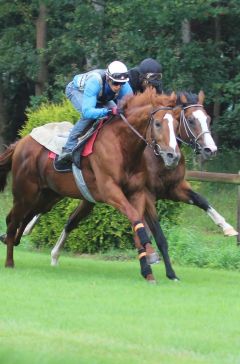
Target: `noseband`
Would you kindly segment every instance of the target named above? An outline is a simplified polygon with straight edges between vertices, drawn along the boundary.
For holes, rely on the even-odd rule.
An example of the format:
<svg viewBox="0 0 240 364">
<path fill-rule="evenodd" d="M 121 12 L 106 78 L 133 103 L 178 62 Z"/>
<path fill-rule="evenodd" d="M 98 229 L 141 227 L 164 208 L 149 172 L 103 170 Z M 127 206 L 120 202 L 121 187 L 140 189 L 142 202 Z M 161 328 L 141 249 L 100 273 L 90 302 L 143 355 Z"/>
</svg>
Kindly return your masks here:
<svg viewBox="0 0 240 364">
<path fill-rule="evenodd" d="M 209 133 L 210 135 L 210 131 L 209 130 L 201 132 L 196 136 L 191 129 L 187 120 L 185 116 L 185 110 L 192 107 L 199 107 L 203 108 L 204 107 L 200 104 L 193 104 L 191 105 L 190 105 L 183 107 L 182 108 L 180 116 L 180 122 L 179 129 L 180 137 L 177 137 L 177 140 L 186 145 L 191 146 L 194 150 L 194 152 L 198 152 L 201 151 L 202 147 L 199 143 L 198 141 L 202 135 Z M 184 128 L 187 136 L 189 140 L 189 142 L 185 142 L 182 138 L 181 133 L 181 126 L 182 124 Z"/>
<path fill-rule="evenodd" d="M 160 107 L 155 110 L 152 111 L 150 115 L 150 119 L 149 119 L 147 128 L 147 130 L 150 125 L 151 127 L 151 140 L 149 143 L 146 138 L 145 138 L 130 124 L 125 116 L 121 113 L 120 112 L 120 116 L 122 119 L 128 126 L 139 138 L 145 142 L 145 144 L 153 149 L 155 155 L 159 156 L 162 155 L 162 151 L 161 147 L 152 136 L 153 132 L 152 132 L 154 120 L 154 114 L 162 110 L 173 110 L 173 108 L 171 107 L 166 107 L 162 106 L 164 107 Z"/>
</svg>

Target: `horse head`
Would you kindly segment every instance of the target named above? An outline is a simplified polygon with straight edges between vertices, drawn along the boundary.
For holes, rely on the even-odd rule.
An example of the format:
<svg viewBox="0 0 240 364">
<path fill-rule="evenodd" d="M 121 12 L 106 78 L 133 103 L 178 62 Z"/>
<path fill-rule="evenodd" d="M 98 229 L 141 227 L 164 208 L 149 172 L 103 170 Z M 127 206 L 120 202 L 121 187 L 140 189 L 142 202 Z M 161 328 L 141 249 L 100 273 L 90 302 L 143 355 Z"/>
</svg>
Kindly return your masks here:
<svg viewBox="0 0 240 364">
<path fill-rule="evenodd" d="M 200 153 L 205 160 L 215 155 L 217 151 L 217 147 L 212 137 L 210 130 L 210 123 L 211 119 L 204 108 L 203 104 L 205 96 L 203 91 L 200 91 L 198 95 L 190 93 L 184 92 L 178 93 L 177 104 L 181 106 L 180 120 L 179 133 L 179 140 L 186 144 L 190 145 L 194 149 L 196 153 Z"/>
<path fill-rule="evenodd" d="M 177 141 L 176 137 L 176 133 L 178 128 L 178 122 L 174 115 L 173 109 L 176 105 L 176 94 L 173 92 L 170 96 L 164 95 L 156 95 L 156 104 L 151 114 L 150 125 L 151 123 L 152 140 L 151 145 L 156 156 L 161 156 L 164 162 L 166 168 L 173 168 L 177 166 L 180 159 L 180 152 Z"/>
<path fill-rule="evenodd" d="M 135 134 L 139 135 L 139 138 L 145 141 L 145 144 L 153 149 L 155 155 L 161 157 L 164 163 L 167 168 L 172 168 L 176 167 L 180 159 L 180 152 L 176 138 L 176 134 L 179 124 L 174 115 L 174 108 L 176 104 L 177 95 L 173 93 L 170 95 L 157 95 L 155 89 L 151 88 L 147 88 L 142 94 L 138 94 L 129 99 L 128 100 L 124 110 L 127 117 L 126 121 L 127 123 L 129 118 L 129 125 L 132 130 L 137 126 Z"/>
</svg>

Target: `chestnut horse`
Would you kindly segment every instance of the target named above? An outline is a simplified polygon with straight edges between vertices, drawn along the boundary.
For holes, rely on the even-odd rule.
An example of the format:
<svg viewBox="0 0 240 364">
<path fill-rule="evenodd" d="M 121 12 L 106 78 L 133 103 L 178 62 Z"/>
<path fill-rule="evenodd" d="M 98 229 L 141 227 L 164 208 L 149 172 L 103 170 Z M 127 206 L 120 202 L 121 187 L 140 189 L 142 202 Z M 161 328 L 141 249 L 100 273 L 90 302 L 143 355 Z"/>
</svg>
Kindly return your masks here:
<svg viewBox="0 0 240 364">
<path fill-rule="evenodd" d="M 167 242 L 159 224 L 155 210 L 151 210 L 154 200 L 165 199 L 193 204 L 206 211 L 216 224 L 221 226 L 226 235 L 235 235 L 236 231 L 225 221 L 225 219 L 214 210 L 204 198 L 192 190 L 189 183 L 184 179 L 185 173 L 185 163 L 184 156 L 182 155 L 178 166 L 172 170 L 166 169 L 161 160 L 156 157 L 151 149 L 146 148 L 144 154 L 147 164 L 148 173 L 147 186 L 150 203 L 146 205 L 145 218 L 151 231 L 154 236 L 159 249 L 163 257 L 166 269 L 166 274 L 169 279 L 175 279 L 177 278 L 171 264 L 168 252 Z M 180 121 L 179 138 L 184 144 L 188 144 L 197 152 L 202 154 L 205 159 L 215 154 L 217 148 L 210 134 L 209 125 L 210 119 L 203 107 L 204 101 L 204 93 L 200 92 L 198 95 L 184 92 L 178 95 L 177 104 L 181 106 L 181 112 L 178 116 Z M 56 265 L 58 261 L 60 250 L 69 234 L 78 224 L 85 215 L 80 204 L 70 216 L 56 244 L 51 253 L 51 264 Z M 39 217 L 39 214 L 29 227 L 30 231 Z"/>
<path fill-rule="evenodd" d="M 144 157 L 147 163 L 148 175 L 147 181 L 148 199 L 144 216 L 147 223 L 156 241 L 158 247 L 163 257 L 166 269 L 166 274 L 169 279 L 177 279 L 176 275 L 172 267 L 168 253 L 168 247 L 166 239 L 159 224 L 155 209 L 152 210 L 153 203 L 157 200 L 162 199 L 167 199 L 192 204 L 206 211 L 216 224 L 222 227 L 225 234 L 231 236 L 236 234 L 234 228 L 228 224 L 222 216 L 217 213 L 203 197 L 192 190 L 190 185 L 185 179 L 185 160 L 183 154 L 177 167 L 170 170 L 165 167 L 161 159 L 156 158 L 153 152 L 150 148 L 146 148 L 144 152 Z M 181 105 L 180 124 L 179 135 L 182 142 L 191 146 L 196 152 L 201 153 L 204 158 L 208 158 L 216 153 L 217 148 L 211 136 L 209 128 L 210 118 L 207 114 L 203 106 L 204 102 L 204 93 L 200 92 L 198 95 L 184 92 L 179 94 L 177 104 Z M 69 234 L 78 224 L 85 215 L 80 204 L 70 216 L 51 254 L 52 261 L 52 265 L 56 265 L 58 261 L 60 250 Z"/>
<path fill-rule="evenodd" d="M 148 89 L 142 94 L 134 96 L 128 98 L 123 106 L 125 123 L 121 117 L 115 117 L 114 121 L 101 129 L 94 147 L 95 152 L 82 160 L 82 169 L 86 183 L 95 201 L 106 203 L 116 208 L 128 218 L 135 232 L 135 245 L 140 253 L 140 261 L 142 274 L 148 280 L 154 280 L 148 269 L 147 257 L 156 259 L 142 220 L 146 202 L 146 194 L 145 190 L 147 171 L 143 153 L 146 146 L 152 147 L 155 153 L 160 156 L 168 168 L 176 166 L 180 158 L 180 153 L 174 133 L 179 126 L 172 109 L 176 104 L 176 95 L 156 95 L 156 91 Z M 6 184 L 7 173 L 12 169 L 12 178 L 13 206 L 6 219 L 7 229 L 5 240 L 7 247 L 6 267 L 14 267 L 13 249 L 19 242 L 26 226 L 35 215 L 49 211 L 53 205 L 65 196 L 83 200 L 81 207 L 82 215 L 86 215 L 93 209 L 93 203 L 84 199 L 77 187 L 72 173 L 66 173 L 62 174 L 55 171 L 52 162 L 48 157 L 48 150 L 34 140 L 30 136 L 26 136 L 15 144 L 10 146 L 0 157 L 0 188 L 2 192 Z"/>
</svg>

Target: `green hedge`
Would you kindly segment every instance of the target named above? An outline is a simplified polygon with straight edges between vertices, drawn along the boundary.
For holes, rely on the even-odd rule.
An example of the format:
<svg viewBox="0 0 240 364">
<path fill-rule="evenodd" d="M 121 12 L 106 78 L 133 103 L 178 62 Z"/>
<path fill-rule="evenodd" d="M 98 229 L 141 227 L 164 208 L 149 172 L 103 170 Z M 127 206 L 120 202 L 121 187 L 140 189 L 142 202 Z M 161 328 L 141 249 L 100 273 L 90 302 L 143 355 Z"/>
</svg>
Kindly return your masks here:
<svg viewBox="0 0 240 364">
<path fill-rule="evenodd" d="M 133 248 L 133 236 L 130 224 L 127 218 L 111 207 L 104 204 L 98 203 L 95 207 L 90 216 L 86 218 L 80 223 L 78 228 L 72 232 L 66 242 L 65 249 L 73 252 L 86 253 L 104 252 L 110 249 L 115 248 L 124 250 Z M 48 246 L 53 246 L 56 242 L 70 214 L 76 207 L 79 204 L 79 200 L 74 200 L 66 198 L 61 201 L 48 213 L 42 216 L 38 224 L 34 229 L 32 235 L 32 241 L 37 247 Z M 74 110 L 70 102 L 64 99 L 62 103 L 58 105 L 52 104 L 44 104 L 37 110 L 27 110 L 28 121 L 21 131 L 21 137 L 29 134 L 33 128 L 52 121 L 69 121 L 73 123 L 79 118 L 79 114 Z M 158 213 L 166 226 L 177 223 L 178 217 L 179 206 L 170 202 L 160 201 L 157 205 Z"/>
<path fill-rule="evenodd" d="M 24 136 L 30 133 L 33 128 L 46 124 L 50 122 L 67 121 L 74 123 L 79 119 L 79 114 L 73 107 L 70 101 L 65 99 L 59 104 L 53 104 L 49 103 L 47 104 L 43 104 L 35 111 L 30 110 L 32 109 L 27 109 L 26 115 L 27 117 L 27 121 L 20 132 L 20 136 Z"/>
</svg>

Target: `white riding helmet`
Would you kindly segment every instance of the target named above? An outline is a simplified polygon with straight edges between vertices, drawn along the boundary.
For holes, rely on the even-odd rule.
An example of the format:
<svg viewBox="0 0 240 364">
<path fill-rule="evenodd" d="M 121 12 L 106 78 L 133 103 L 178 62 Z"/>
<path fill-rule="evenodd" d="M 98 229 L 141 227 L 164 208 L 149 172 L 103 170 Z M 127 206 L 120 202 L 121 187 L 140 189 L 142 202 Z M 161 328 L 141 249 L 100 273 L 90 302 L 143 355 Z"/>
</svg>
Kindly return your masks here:
<svg viewBox="0 0 240 364">
<path fill-rule="evenodd" d="M 116 82 L 121 82 L 125 83 L 125 82 L 129 81 L 129 77 L 127 68 L 124 63 L 123 63 L 119 61 L 113 61 L 113 62 L 109 64 L 107 69 L 106 71 L 106 75 L 112 80 Z"/>
</svg>

